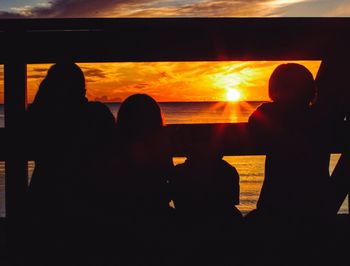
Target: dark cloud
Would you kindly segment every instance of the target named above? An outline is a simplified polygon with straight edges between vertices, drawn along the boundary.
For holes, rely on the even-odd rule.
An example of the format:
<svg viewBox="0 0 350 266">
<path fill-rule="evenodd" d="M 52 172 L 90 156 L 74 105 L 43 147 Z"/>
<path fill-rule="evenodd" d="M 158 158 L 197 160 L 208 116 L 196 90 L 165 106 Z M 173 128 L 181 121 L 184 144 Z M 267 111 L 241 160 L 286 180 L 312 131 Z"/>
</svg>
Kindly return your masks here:
<svg viewBox="0 0 350 266">
<path fill-rule="evenodd" d="M 86 68 L 83 68 L 84 75 L 86 76 L 87 80 L 90 79 L 90 80 L 96 78 L 106 78 L 106 75 L 104 71 L 100 69 L 96 68 L 90 68 L 84 67 Z"/>
<path fill-rule="evenodd" d="M 51 2 L 51 6 L 43 7 L 36 7 L 31 10 L 32 16 L 39 17 L 93 17 L 98 16 L 99 12 L 103 11 L 106 9 L 110 8 L 120 1 L 113 0 L 97 0 L 99 1 L 93 0 L 57 0 Z"/>
<path fill-rule="evenodd" d="M 0 11 L 0 18 L 3 19 L 11 19 L 24 18 L 27 17 L 19 13 L 12 12 Z"/>
<path fill-rule="evenodd" d="M 95 97 L 95 99 L 93 100 L 103 102 L 108 102 L 109 100 L 109 98 L 105 95 L 99 97 Z"/>
<path fill-rule="evenodd" d="M 27 78 L 30 79 L 42 79 L 46 76 L 45 75 L 37 74 L 30 74 L 32 75 L 28 75 Z"/>
<path fill-rule="evenodd" d="M 137 84 L 133 87 L 137 89 L 142 89 L 150 85 L 147 83 L 139 83 L 141 84 Z"/>
<path fill-rule="evenodd" d="M 41 73 L 44 72 L 46 73 L 47 72 L 49 68 L 46 68 L 34 67 L 32 71 Z"/>
<path fill-rule="evenodd" d="M 171 75 L 164 71 L 159 74 L 161 78 L 170 78 L 171 76 Z"/>
<path fill-rule="evenodd" d="M 93 83 L 97 81 L 97 80 L 90 78 L 85 78 L 85 81 L 88 83 Z"/>
<path fill-rule="evenodd" d="M 31 7 L 16 8 L 14 12 L 10 12 L 0 11 L 0 18 L 19 18 L 23 17 L 46 18 L 51 18 L 88 17 L 101 17 L 106 16 L 109 10 L 117 8 L 123 5 L 132 5 L 153 1 L 139 0 L 54 0 L 50 1 L 48 5 L 43 5 Z"/>
<path fill-rule="evenodd" d="M 122 98 L 120 97 L 112 97 L 108 100 L 111 102 L 122 102 Z"/>
<path fill-rule="evenodd" d="M 46 66 L 42 66 L 28 65 L 27 74 L 27 79 L 43 79 L 46 75 L 49 68 L 49 66 L 45 67 Z"/>
</svg>

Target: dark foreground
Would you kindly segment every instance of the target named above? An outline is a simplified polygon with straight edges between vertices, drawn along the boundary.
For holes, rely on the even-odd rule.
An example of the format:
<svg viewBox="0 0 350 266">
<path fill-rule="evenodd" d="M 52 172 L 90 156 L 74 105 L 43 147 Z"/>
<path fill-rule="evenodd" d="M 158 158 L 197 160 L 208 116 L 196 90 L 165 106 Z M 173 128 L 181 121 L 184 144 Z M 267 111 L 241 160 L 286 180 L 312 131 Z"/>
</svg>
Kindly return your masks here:
<svg viewBox="0 0 350 266">
<path fill-rule="evenodd" d="M 146 226 L 141 224 L 137 229 L 133 221 L 133 229 L 128 225 L 128 221 L 119 220 L 115 223 L 103 223 L 96 221 L 63 222 L 60 227 L 56 227 L 44 225 L 21 228 L 17 225 L 15 234 L 5 219 L 1 219 L 0 228 L 0 264 L 5 266 L 10 265 L 349 265 L 349 257 L 348 253 L 350 236 L 350 227 L 348 215 L 338 215 L 334 226 L 317 224 L 294 227 L 277 224 L 261 224 L 245 223 L 240 226 L 230 229 L 224 225 L 217 224 L 209 230 L 208 224 L 201 223 L 189 225 L 183 223 L 175 227 L 157 223 L 157 228 L 150 223 Z M 39 234 L 35 235 L 36 229 Z"/>
</svg>

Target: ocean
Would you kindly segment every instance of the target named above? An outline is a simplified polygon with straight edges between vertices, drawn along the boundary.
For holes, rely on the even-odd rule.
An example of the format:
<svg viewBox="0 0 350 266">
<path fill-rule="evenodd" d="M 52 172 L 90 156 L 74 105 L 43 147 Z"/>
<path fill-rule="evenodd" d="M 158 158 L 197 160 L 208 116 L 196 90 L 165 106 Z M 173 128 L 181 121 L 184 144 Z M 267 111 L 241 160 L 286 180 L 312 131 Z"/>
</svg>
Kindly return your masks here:
<svg viewBox="0 0 350 266">
<path fill-rule="evenodd" d="M 159 104 L 163 113 L 163 117 L 166 124 L 179 124 L 202 123 L 226 123 L 247 122 L 250 115 L 262 102 L 238 102 L 234 103 L 218 102 L 165 102 Z M 224 160 L 233 165 L 237 170 L 240 176 L 240 203 L 237 207 L 245 214 L 254 209 L 260 192 L 264 176 L 264 168 L 265 156 L 225 156 Z M 4 162 L 0 162 L 0 217 L 6 216 L 5 207 L 5 191 L 4 186 L 5 166 Z M 340 154 L 332 154 L 330 164 L 330 172 L 332 172 L 339 158 Z M 109 103 L 107 105 L 116 117 L 120 106 L 118 103 Z M 348 203 L 346 199 L 338 213 L 348 213 Z M 4 121 L 3 106 L 0 106 L 0 127 L 4 127 Z M 175 157 L 173 160 L 175 164 L 183 162 L 186 159 L 182 157 Z M 33 170 L 34 163 L 30 162 L 28 167 L 30 176 Z"/>
</svg>

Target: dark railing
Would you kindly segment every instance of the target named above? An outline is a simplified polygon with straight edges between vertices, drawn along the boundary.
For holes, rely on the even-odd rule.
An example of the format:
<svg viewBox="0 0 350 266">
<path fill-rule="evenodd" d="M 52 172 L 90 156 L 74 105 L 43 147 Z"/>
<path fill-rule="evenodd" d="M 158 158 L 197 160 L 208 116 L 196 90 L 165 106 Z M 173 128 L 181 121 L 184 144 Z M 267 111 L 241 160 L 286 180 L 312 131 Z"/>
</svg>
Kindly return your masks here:
<svg viewBox="0 0 350 266">
<path fill-rule="evenodd" d="M 5 94 L 5 128 L 0 130 L 0 159 L 6 160 L 6 203 L 7 217 L 16 216 L 16 211 L 23 201 L 27 185 L 27 157 L 23 142 L 26 137 L 22 124 L 26 106 L 26 65 L 30 63 L 51 63 L 64 58 L 78 62 L 111 62 L 208 61 L 237 60 L 322 60 L 329 57 L 349 58 L 350 38 L 346 38 L 350 32 L 350 18 L 221 18 L 217 19 L 199 18 L 187 19 L 44 19 L 22 20 L 0 20 L 0 64 L 4 64 Z M 249 145 L 246 132 L 246 124 L 236 124 L 190 125 L 169 125 L 167 129 L 173 140 L 173 155 L 185 155 L 190 147 L 189 143 L 194 140 L 203 143 L 214 134 L 220 131 L 221 143 L 225 155 L 264 154 L 264 150 L 259 150 Z M 341 151 L 341 142 L 334 144 L 334 150 Z"/>
</svg>

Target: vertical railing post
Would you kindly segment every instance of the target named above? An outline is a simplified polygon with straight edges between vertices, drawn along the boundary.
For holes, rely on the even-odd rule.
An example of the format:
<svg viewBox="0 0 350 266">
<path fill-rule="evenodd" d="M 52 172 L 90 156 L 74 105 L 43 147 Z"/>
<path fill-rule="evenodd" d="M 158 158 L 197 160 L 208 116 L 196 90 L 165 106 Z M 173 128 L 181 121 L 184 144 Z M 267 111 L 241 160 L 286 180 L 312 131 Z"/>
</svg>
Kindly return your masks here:
<svg viewBox="0 0 350 266">
<path fill-rule="evenodd" d="M 5 126 L 8 148 L 8 152 L 5 163 L 6 209 L 6 215 L 9 219 L 18 217 L 22 213 L 25 201 L 26 192 L 28 187 L 27 160 L 25 157 L 24 140 L 25 136 L 25 132 L 23 132 L 24 119 L 27 101 L 27 86 L 26 73 L 27 71 L 25 63 L 20 61 L 12 61 L 10 62 L 5 62 L 4 69 L 4 94 Z"/>
</svg>

